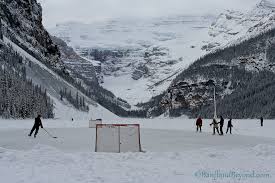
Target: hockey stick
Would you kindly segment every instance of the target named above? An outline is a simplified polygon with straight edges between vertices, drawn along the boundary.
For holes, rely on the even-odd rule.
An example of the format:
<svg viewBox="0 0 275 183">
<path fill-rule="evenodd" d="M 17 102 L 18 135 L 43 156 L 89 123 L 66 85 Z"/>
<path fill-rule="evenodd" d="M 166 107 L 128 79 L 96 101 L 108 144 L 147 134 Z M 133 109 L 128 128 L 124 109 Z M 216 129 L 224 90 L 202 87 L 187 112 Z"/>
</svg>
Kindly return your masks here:
<svg viewBox="0 0 275 183">
<path fill-rule="evenodd" d="M 52 135 L 45 129 L 43 127 L 43 131 L 44 129 L 45 131 L 49 136 L 53 138 L 57 138 L 57 137 Z"/>
</svg>

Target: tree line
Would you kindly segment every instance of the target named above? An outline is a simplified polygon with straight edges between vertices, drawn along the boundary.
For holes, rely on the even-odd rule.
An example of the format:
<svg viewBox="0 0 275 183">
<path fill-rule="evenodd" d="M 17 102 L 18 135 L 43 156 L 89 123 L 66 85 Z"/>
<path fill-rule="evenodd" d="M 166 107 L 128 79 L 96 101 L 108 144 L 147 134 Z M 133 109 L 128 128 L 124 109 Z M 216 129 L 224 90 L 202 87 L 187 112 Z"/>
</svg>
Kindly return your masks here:
<svg viewBox="0 0 275 183">
<path fill-rule="evenodd" d="M 89 107 L 86 103 L 84 96 L 79 96 L 79 93 L 77 92 L 75 97 L 71 95 L 73 94 L 72 93 L 71 91 L 67 91 L 67 90 L 65 87 L 64 89 L 60 91 L 60 100 L 63 101 L 64 99 L 64 98 L 68 100 L 75 108 L 79 110 L 88 112 L 89 111 Z"/>
<path fill-rule="evenodd" d="M 0 43 L 0 116 L 4 118 L 32 118 L 37 116 L 37 114 L 41 114 L 45 118 L 54 118 L 53 108 L 54 110 L 53 104 L 51 100 L 47 95 L 47 91 L 42 89 L 41 87 L 33 84 L 32 81 L 26 78 L 26 71 L 23 62 L 23 58 L 21 57 L 10 48 Z"/>
</svg>

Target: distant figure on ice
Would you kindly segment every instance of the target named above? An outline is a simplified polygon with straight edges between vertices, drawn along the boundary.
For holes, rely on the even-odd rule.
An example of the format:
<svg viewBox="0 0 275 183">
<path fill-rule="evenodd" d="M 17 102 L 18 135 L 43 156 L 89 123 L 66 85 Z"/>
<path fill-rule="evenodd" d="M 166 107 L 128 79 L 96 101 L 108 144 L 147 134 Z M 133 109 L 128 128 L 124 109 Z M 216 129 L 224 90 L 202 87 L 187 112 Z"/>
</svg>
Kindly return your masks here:
<svg viewBox="0 0 275 183">
<path fill-rule="evenodd" d="M 197 132 L 200 130 L 201 133 L 202 121 L 201 117 L 198 117 L 197 121 L 196 119 Z"/>
<path fill-rule="evenodd" d="M 219 121 L 220 127 L 220 135 L 223 135 L 223 131 L 224 119 L 221 115 L 220 118 L 220 123 Z"/>
<path fill-rule="evenodd" d="M 229 130 L 230 134 L 232 134 L 232 127 L 233 127 L 232 123 L 232 119 L 230 118 L 229 122 L 228 120 L 226 135 L 227 134 Z"/>
<path fill-rule="evenodd" d="M 219 135 L 218 125 L 219 123 L 215 120 L 217 119 L 213 118 L 213 122 L 209 125 L 212 126 L 213 124 L 213 135 L 215 135 L 215 129 Z"/>
<path fill-rule="evenodd" d="M 260 118 L 261 127 L 263 127 L 263 117 Z"/>
<path fill-rule="evenodd" d="M 74 121 L 73 117 L 72 119 L 71 117 L 72 123 Z"/>
<path fill-rule="evenodd" d="M 42 129 L 43 127 L 41 120 L 41 115 L 39 115 L 35 118 L 35 122 L 32 129 L 31 130 L 30 134 L 27 136 L 31 136 L 34 130 L 35 130 L 34 138 L 36 138 L 36 136 L 39 130 L 40 125 Z"/>
</svg>

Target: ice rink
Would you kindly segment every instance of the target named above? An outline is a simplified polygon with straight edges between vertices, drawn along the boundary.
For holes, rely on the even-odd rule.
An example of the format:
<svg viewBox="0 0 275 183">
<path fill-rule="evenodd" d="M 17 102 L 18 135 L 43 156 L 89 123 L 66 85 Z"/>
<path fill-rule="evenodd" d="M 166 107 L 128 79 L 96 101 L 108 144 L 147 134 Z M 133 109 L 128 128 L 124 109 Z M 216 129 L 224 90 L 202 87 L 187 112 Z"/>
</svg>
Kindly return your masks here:
<svg viewBox="0 0 275 183">
<path fill-rule="evenodd" d="M 41 128 L 36 139 L 27 135 L 33 124 L 33 120 L 0 120 L 0 173 L 1 181 L 11 183 L 23 182 L 34 183 L 47 183 L 52 182 L 65 183 L 90 183 L 94 182 L 119 183 L 176 183 L 189 182 L 193 183 L 202 182 L 238 182 L 242 183 L 275 182 L 275 172 L 274 168 L 275 160 L 275 123 L 272 119 L 265 121 L 264 127 L 260 127 L 258 120 L 233 120 L 234 129 L 232 135 L 212 135 L 212 128 L 208 125 L 212 120 L 203 120 L 203 133 L 196 133 L 194 125 L 195 119 L 171 119 L 167 118 L 149 119 L 108 119 L 102 121 L 108 123 L 139 123 L 141 127 L 141 141 L 142 149 L 146 152 L 138 153 L 95 153 L 95 128 L 88 128 L 88 121 L 82 120 L 43 120 L 44 127 L 58 139 L 52 138 Z"/>
</svg>

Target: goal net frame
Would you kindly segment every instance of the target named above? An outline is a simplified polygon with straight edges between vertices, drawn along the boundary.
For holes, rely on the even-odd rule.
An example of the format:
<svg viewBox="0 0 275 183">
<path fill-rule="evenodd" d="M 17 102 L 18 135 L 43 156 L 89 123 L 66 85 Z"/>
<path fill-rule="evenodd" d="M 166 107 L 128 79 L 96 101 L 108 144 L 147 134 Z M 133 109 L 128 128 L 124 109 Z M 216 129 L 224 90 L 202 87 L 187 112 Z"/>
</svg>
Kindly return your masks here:
<svg viewBox="0 0 275 183">
<path fill-rule="evenodd" d="M 89 128 L 96 128 L 97 123 L 98 124 L 102 124 L 102 119 L 98 119 L 94 120 L 89 120 Z"/>
<path fill-rule="evenodd" d="M 117 140 L 118 148 L 118 152 L 116 151 L 110 151 L 111 152 L 116 153 L 127 152 L 142 152 L 141 143 L 140 126 L 139 124 L 97 124 L 96 127 L 96 137 L 95 148 L 95 152 L 105 152 L 103 151 L 99 151 L 98 145 L 99 137 L 99 129 L 103 127 L 114 128 L 118 128 L 118 135 Z M 121 132 L 121 128 L 123 128 L 124 127 L 136 127 L 137 129 L 137 140 L 138 150 L 136 151 L 121 151 Z M 106 151 L 107 153 L 109 151 Z"/>
</svg>

